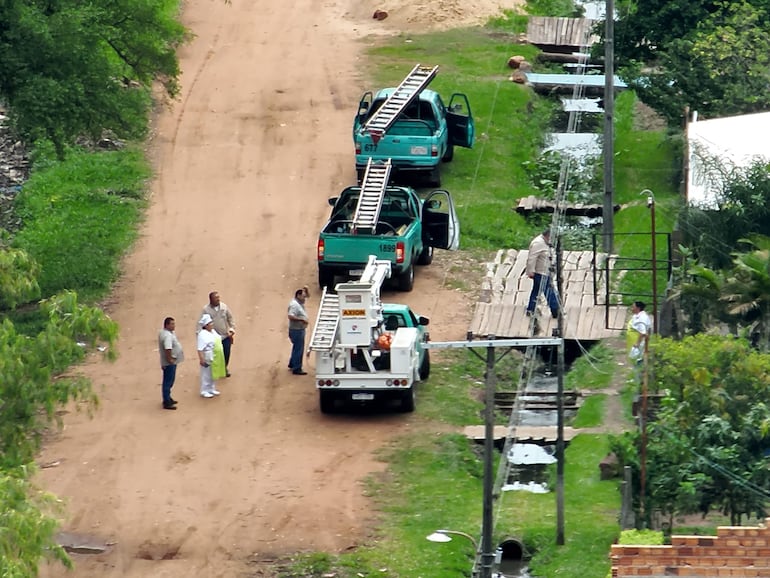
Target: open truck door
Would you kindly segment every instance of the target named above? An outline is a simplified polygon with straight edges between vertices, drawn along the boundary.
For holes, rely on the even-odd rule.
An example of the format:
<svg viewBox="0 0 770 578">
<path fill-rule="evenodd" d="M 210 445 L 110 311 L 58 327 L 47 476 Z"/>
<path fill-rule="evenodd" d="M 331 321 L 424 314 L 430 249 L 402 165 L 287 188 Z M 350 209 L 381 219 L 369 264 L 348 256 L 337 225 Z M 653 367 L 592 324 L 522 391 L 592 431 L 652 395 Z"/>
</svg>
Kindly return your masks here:
<svg viewBox="0 0 770 578">
<path fill-rule="evenodd" d="M 366 120 L 368 115 L 369 115 L 373 100 L 373 93 L 369 91 L 363 94 L 359 102 L 358 109 L 354 124 L 354 136 L 360 127 Z"/>
<path fill-rule="evenodd" d="M 423 203 L 422 212 L 422 224 L 428 243 L 431 247 L 449 250 L 455 250 L 459 248 L 460 232 L 459 222 L 451 196 L 447 190 L 436 190 L 429 194 Z"/>
<path fill-rule="evenodd" d="M 446 116 L 450 139 L 453 145 L 459 146 L 467 148 L 472 148 L 474 141 L 475 131 L 473 119 L 469 102 L 465 94 L 458 93 L 454 93 L 451 97 L 448 107 L 446 111 Z"/>
</svg>

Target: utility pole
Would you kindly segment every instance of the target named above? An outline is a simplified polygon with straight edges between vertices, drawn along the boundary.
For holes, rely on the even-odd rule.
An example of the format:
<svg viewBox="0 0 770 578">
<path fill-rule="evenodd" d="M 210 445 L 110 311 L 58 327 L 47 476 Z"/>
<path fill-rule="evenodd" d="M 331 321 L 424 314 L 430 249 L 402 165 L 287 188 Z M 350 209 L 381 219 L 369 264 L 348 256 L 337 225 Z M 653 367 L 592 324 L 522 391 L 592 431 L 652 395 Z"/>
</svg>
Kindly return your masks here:
<svg viewBox="0 0 770 578">
<path fill-rule="evenodd" d="M 482 540 L 480 545 L 481 569 L 480 578 L 493 578 L 493 568 L 496 550 L 492 548 L 493 526 L 493 514 L 494 484 L 493 476 L 494 448 L 494 405 L 495 383 L 494 371 L 495 359 L 495 349 L 499 347 L 511 348 L 516 347 L 555 346 L 559 348 L 559 355 L 563 358 L 564 343 L 562 337 L 546 338 L 496 339 L 492 336 L 485 340 L 473 341 L 470 332 L 467 341 L 441 342 L 428 342 L 423 345 L 426 349 L 454 349 L 458 348 L 469 349 L 477 356 L 481 357 L 474 349 L 487 347 L 485 389 L 485 426 L 483 500 L 482 525 Z M 479 552 L 474 562 L 474 577 L 476 573 Z"/>
<path fill-rule="evenodd" d="M 565 455 L 564 432 L 564 370 L 565 366 L 564 347 L 559 347 L 557 353 L 557 427 L 556 450 L 557 465 L 556 486 L 556 506 L 557 522 L 556 545 L 565 545 L 564 478 L 564 459 Z M 563 295 L 563 283 L 561 271 L 562 256 L 561 237 L 557 241 L 556 275 L 557 281 L 557 289 L 560 300 L 558 321 L 557 325 L 558 337 L 563 335 L 564 324 L 562 295 Z"/>
<path fill-rule="evenodd" d="M 606 0 L 605 11 L 605 64 L 604 108 L 605 114 L 603 142 L 604 180 L 603 225 L 603 249 L 608 254 L 612 253 L 614 244 L 614 20 L 614 0 Z"/>
<path fill-rule="evenodd" d="M 494 368 L 495 364 L 495 350 L 494 345 L 487 346 L 485 388 L 485 435 L 483 505 L 481 554 L 481 578 L 492 578 L 492 573 L 495 554 L 492 546 L 493 516 L 493 472 L 494 438 L 494 412 L 495 388 L 496 384 Z M 489 340 L 494 342 L 495 336 L 490 334 Z"/>
</svg>

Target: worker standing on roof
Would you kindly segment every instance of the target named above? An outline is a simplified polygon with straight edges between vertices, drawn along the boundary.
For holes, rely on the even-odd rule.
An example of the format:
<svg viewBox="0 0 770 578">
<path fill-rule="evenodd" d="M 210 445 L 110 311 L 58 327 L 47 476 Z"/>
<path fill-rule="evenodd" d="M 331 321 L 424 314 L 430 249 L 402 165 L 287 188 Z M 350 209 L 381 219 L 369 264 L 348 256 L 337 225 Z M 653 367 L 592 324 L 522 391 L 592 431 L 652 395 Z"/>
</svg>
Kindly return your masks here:
<svg viewBox="0 0 770 578">
<path fill-rule="evenodd" d="M 527 317 L 534 314 L 539 294 L 544 294 L 550 309 L 553 318 L 558 318 L 560 306 L 553 285 L 551 274 L 550 245 L 550 230 L 546 229 L 532 240 L 529 247 L 526 270 L 527 276 L 534 281 L 526 311 Z"/>
</svg>

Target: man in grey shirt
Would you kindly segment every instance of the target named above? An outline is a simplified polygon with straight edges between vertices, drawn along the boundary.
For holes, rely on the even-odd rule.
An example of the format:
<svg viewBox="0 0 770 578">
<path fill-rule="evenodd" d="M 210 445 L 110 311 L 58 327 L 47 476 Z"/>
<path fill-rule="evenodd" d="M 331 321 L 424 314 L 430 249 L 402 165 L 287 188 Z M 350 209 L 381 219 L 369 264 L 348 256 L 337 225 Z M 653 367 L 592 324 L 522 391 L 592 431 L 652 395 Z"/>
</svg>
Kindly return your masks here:
<svg viewBox="0 0 770 578">
<path fill-rule="evenodd" d="M 302 368 L 302 359 L 304 347 L 306 329 L 308 324 L 308 317 L 304 307 L 304 303 L 309 296 L 309 291 L 307 285 L 301 289 L 296 290 L 293 298 L 288 307 L 288 314 L 289 326 L 288 330 L 289 338 L 292 344 L 292 349 L 290 359 L 288 366 L 295 375 L 306 375 L 307 373 Z"/>
<path fill-rule="evenodd" d="M 164 326 L 160 331 L 158 337 L 160 360 L 160 364 L 163 372 L 162 389 L 162 394 L 163 408 L 169 410 L 176 410 L 177 403 L 171 396 L 171 390 L 175 382 L 176 370 L 177 365 L 183 361 L 184 357 L 182 347 L 175 333 L 175 319 L 167 316 L 164 320 Z"/>
<path fill-rule="evenodd" d="M 226 377 L 230 377 L 229 364 L 231 348 L 234 341 L 235 327 L 235 322 L 231 311 L 226 304 L 222 302 L 218 291 L 212 291 L 209 295 L 209 303 L 203 307 L 201 315 L 206 314 L 210 315 L 213 321 L 213 328 L 221 337 L 225 363 L 226 373 Z"/>
</svg>

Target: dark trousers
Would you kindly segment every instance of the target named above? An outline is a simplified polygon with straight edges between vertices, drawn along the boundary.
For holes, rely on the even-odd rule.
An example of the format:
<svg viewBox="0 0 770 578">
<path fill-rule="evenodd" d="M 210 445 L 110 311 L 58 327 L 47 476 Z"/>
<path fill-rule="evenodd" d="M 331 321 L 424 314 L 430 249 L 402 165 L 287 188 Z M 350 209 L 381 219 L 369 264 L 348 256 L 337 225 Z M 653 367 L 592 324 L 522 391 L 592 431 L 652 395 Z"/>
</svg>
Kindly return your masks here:
<svg viewBox="0 0 770 578">
<path fill-rule="evenodd" d="M 162 367 L 163 374 L 162 387 L 162 398 L 164 404 L 169 404 L 171 401 L 171 390 L 175 381 L 177 364 L 171 364 L 166 366 Z"/>
<path fill-rule="evenodd" d="M 298 371 L 302 370 L 302 357 L 304 348 L 305 334 L 305 329 L 289 329 L 289 338 L 292 344 L 291 354 L 289 364 L 289 368 L 294 371 Z"/>
<path fill-rule="evenodd" d="M 527 311 L 534 312 L 539 295 L 543 292 L 553 315 L 559 313 L 559 305 L 550 276 L 534 273 L 533 285 L 528 304 Z"/>
<path fill-rule="evenodd" d="M 229 336 L 222 338 L 222 343 L 225 363 L 226 369 L 228 366 L 230 357 L 232 342 L 232 338 Z"/>
</svg>

